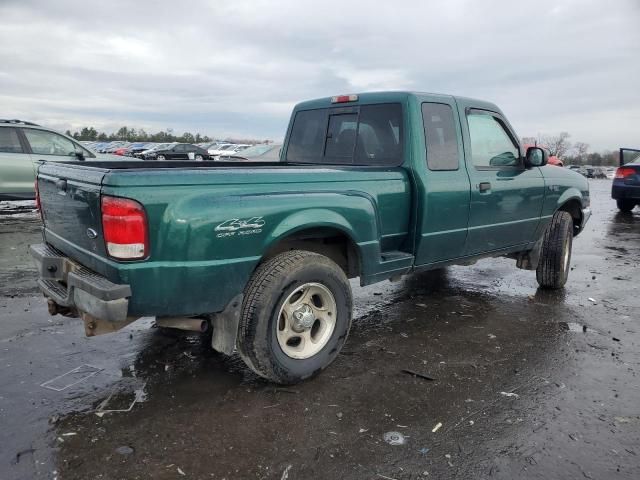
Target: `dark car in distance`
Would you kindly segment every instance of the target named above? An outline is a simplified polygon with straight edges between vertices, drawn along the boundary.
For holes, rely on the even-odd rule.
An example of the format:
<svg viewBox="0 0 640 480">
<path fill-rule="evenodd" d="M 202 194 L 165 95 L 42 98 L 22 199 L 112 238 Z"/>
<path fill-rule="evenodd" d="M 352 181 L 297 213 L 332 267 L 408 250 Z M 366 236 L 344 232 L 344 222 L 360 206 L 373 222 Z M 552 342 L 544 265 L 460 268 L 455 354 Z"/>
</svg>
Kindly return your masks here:
<svg viewBox="0 0 640 480">
<path fill-rule="evenodd" d="M 192 144 L 182 143 L 176 143 L 165 148 L 152 151 L 144 156 L 144 160 L 156 160 L 160 161 L 167 160 L 193 160 L 198 161 L 209 160 L 210 156 L 207 150 Z"/>
</svg>

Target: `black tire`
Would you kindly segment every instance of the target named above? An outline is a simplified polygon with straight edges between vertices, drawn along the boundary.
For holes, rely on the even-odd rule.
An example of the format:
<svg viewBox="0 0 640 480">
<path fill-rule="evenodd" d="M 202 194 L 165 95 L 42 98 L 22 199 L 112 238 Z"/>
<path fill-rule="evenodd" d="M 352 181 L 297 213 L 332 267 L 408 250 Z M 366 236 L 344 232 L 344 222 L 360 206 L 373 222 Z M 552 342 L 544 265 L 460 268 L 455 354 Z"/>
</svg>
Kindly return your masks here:
<svg viewBox="0 0 640 480">
<path fill-rule="evenodd" d="M 279 384 L 294 384 L 317 375 L 336 358 L 345 342 L 350 328 L 352 317 L 352 294 L 349 282 L 341 268 L 329 258 L 319 254 L 298 250 L 293 250 L 279 254 L 263 263 L 257 268 L 245 289 L 245 293 L 241 315 L 237 342 L 239 354 L 250 368 L 260 376 Z M 296 359 L 287 355 L 280 346 L 277 338 L 278 318 L 281 306 L 298 287 L 310 282 L 321 284 L 331 292 L 335 300 L 337 310 L 334 330 L 324 347 L 313 356 L 303 359 Z"/>
<path fill-rule="evenodd" d="M 538 284 L 543 288 L 556 289 L 562 288 L 566 283 L 570 268 L 571 253 L 573 236 L 573 220 L 570 214 L 564 211 L 558 211 L 553 216 L 544 234 L 539 261 L 536 271 L 536 276 Z"/>
<path fill-rule="evenodd" d="M 194 161 L 202 161 L 204 160 L 202 155 L 198 154 L 199 155 L 195 155 L 194 159 L 196 160 Z"/>
<path fill-rule="evenodd" d="M 632 211 L 635 206 L 635 202 L 631 200 L 623 199 L 618 199 L 617 201 L 616 199 L 618 209 L 623 212 L 628 213 Z"/>
<path fill-rule="evenodd" d="M 157 161 L 162 161 L 166 160 L 166 157 L 163 155 L 158 155 L 156 158 Z"/>
</svg>

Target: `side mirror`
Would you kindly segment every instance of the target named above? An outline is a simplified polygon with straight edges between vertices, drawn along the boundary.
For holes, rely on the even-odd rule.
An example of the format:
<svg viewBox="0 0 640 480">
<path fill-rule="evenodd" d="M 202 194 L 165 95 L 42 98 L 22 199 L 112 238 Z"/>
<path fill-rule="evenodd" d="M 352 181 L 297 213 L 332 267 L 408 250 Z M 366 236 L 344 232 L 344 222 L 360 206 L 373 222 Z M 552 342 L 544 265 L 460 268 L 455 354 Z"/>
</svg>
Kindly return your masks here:
<svg viewBox="0 0 640 480">
<path fill-rule="evenodd" d="M 546 150 L 542 148 L 538 147 L 529 147 L 526 152 L 525 161 L 525 167 L 529 169 L 533 167 L 542 167 L 548 163 L 548 154 Z"/>
<path fill-rule="evenodd" d="M 84 154 L 80 151 L 76 151 L 75 153 L 76 159 L 80 161 L 84 161 L 85 159 Z"/>
</svg>

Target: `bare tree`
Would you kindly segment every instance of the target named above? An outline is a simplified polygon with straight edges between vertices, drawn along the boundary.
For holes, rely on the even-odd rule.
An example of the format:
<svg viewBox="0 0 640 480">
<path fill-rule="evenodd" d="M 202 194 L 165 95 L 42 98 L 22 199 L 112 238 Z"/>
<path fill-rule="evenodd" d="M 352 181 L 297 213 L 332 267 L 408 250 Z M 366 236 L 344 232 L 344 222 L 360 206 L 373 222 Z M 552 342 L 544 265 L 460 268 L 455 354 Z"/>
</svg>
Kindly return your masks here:
<svg viewBox="0 0 640 480">
<path fill-rule="evenodd" d="M 589 150 L 589 144 L 588 144 L 584 142 L 577 142 L 573 144 L 573 149 L 575 157 L 578 161 L 582 163 L 586 157 L 587 154 Z"/>
<path fill-rule="evenodd" d="M 570 134 L 567 132 L 562 132 L 557 135 L 547 135 L 539 136 L 538 140 L 538 144 L 547 148 L 551 156 L 556 156 L 560 158 L 564 157 L 571 147 L 571 143 L 569 142 Z"/>
</svg>

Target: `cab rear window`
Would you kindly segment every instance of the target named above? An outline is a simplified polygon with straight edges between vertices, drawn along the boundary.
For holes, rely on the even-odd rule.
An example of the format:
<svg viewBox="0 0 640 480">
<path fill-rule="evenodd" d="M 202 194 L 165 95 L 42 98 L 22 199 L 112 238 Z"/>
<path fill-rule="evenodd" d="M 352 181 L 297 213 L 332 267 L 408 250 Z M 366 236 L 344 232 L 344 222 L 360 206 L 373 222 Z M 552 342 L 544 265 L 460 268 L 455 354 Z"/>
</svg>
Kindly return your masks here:
<svg viewBox="0 0 640 480">
<path fill-rule="evenodd" d="M 402 161 L 402 108 L 400 103 L 366 105 L 359 107 L 349 107 L 309 110 L 297 112 L 292 126 L 286 158 L 288 162 L 303 163 L 362 165 L 399 165 Z"/>
</svg>

